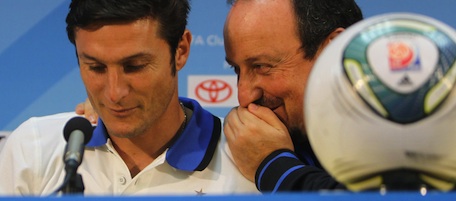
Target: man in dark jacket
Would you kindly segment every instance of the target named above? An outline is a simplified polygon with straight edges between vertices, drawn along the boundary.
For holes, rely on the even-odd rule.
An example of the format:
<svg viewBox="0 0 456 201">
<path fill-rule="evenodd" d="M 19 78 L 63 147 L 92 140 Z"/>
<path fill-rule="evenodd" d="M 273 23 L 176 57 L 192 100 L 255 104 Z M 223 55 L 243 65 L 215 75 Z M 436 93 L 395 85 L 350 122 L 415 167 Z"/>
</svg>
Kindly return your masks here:
<svg viewBox="0 0 456 201">
<path fill-rule="evenodd" d="M 240 106 L 232 109 L 225 119 L 224 130 L 236 164 L 243 174 L 249 179 L 256 182 L 257 188 L 263 192 L 290 191 L 296 190 L 307 191 L 326 189 L 345 188 L 323 170 L 315 156 L 306 136 L 306 130 L 303 117 L 303 98 L 308 76 L 317 58 L 325 46 L 346 28 L 362 19 L 362 12 L 353 0 L 288 0 L 284 1 L 262 0 L 240 0 L 230 2 L 232 7 L 227 17 L 224 32 L 226 59 L 238 76 L 238 97 Z"/>
</svg>

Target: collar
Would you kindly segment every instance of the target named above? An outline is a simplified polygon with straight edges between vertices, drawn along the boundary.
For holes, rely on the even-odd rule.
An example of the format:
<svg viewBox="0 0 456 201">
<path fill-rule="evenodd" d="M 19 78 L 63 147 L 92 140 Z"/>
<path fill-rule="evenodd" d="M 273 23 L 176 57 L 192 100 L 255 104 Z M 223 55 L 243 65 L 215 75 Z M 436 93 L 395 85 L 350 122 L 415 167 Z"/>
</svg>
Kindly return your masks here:
<svg viewBox="0 0 456 201">
<path fill-rule="evenodd" d="M 315 166 L 319 168 L 323 168 L 322 167 L 316 156 L 308 139 L 303 137 L 305 135 L 293 135 L 292 137 L 293 145 L 294 143 L 295 152 L 299 159 L 309 165 Z"/>
<path fill-rule="evenodd" d="M 166 153 L 166 161 L 176 169 L 188 171 L 200 171 L 206 168 L 213 156 L 219 139 L 221 134 L 221 123 L 220 119 L 201 107 L 197 101 L 187 98 L 180 97 L 179 99 L 184 105 L 186 107 L 194 111 L 191 118 L 188 122 L 183 132 L 175 139 L 173 144 L 169 148 Z M 108 135 L 106 128 L 102 120 L 99 117 L 98 124 L 95 128 L 91 139 L 86 146 L 89 147 L 96 147 L 104 145 L 107 143 Z"/>
</svg>

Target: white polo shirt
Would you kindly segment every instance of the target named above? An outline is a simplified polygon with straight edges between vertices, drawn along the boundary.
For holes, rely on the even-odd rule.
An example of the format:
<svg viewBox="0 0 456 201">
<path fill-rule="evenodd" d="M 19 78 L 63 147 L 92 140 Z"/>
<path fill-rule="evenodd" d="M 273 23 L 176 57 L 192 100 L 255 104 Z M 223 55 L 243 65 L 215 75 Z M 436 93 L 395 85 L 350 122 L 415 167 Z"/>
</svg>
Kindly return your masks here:
<svg viewBox="0 0 456 201">
<path fill-rule="evenodd" d="M 193 110 L 193 114 L 184 131 L 166 151 L 133 178 L 131 178 L 129 170 L 119 155 L 113 147 L 101 119 L 94 130 L 91 140 L 86 147 L 82 164 L 78 167 L 78 173 L 82 175 L 85 188 L 84 195 L 214 195 L 240 193 L 259 193 L 254 184 L 243 177 L 230 158 L 230 154 L 222 130 L 220 119 L 203 109 L 196 101 L 185 98 L 180 98 L 184 105 Z M 65 175 L 63 159 L 63 154 L 66 142 L 63 136 L 63 128 L 67 121 L 76 115 L 73 113 L 63 113 L 49 116 L 31 118 L 25 122 L 10 135 L 0 155 L 0 195 L 33 195 L 46 196 L 55 191 L 62 183 Z"/>
</svg>

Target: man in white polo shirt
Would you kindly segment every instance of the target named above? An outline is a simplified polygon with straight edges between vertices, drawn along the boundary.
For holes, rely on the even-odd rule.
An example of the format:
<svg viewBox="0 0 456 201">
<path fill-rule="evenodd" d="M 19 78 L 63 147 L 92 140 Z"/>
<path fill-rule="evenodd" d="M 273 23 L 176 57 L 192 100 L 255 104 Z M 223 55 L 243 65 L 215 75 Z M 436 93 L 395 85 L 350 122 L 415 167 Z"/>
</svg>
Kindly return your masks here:
<svg viewBox="0 0 456 201">
<path fill-rule="evenodd" d="M 75 45 L 81 76 L 91 103 L 100 117 L 91 139 L 86 146 L 82 163 L 77 170 L 82 177 L 86 195 L 131 195 L 174 194 L 194 195 L 244 193 L 258 193 L 254 184 L 243 177 L 231 160 L 222 133 L 221 120 L 202 108 L 196 101 L 178 96 L 178 83 L 177 72 L 185 66 L 190 50 L 191 34 L 186 28 L 189 3 L 185 0 L 118 0 L 114 1 L 94 0 L 89 1 L 73 0 L 66 20 L 69 40 Z M 64 113 L 44 117 L 32 118 L 25 122 L 11 134 L 0 156 L 0 195 L 38 195 L 45 196 L 53 193 L 63 182 L 65 175 L 65 166 L 62 160 L 66 143 L 61 133 L 67 121 L 76 115 L 75 113 Z"/>
</svg>

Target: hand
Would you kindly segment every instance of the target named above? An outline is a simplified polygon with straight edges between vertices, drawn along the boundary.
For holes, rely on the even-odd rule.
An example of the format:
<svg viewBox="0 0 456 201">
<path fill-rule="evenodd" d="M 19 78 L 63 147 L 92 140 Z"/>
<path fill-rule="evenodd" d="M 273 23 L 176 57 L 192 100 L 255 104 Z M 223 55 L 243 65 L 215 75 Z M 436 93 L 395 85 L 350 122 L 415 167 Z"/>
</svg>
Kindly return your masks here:
<svg viewBox="0 0 456 201">
<path fill-rule="evenodd" d="M 94 110 L 88 98 L 83 102 L 78 104 L 75 109 L 76 114 L 82 115 L 89 120 L 92 124 L 96 124 L 98 119 L 98 115 Z"/>
<path fill-rule="evenodd" d="M 293 143 L 286 127 L 273 112 L 269 108 L 260 106 L 251 103 L 248 108 L 238 107 L 232 109 L 225 118 L 224 123 L 224 132 L 235 163 L 243 175 L 248 179 L 254 182 L 255 174 L 259 166 L 264 159 L 275 150 L 282 149 L 287 149 L 294 150 Z"/>
</svg>

